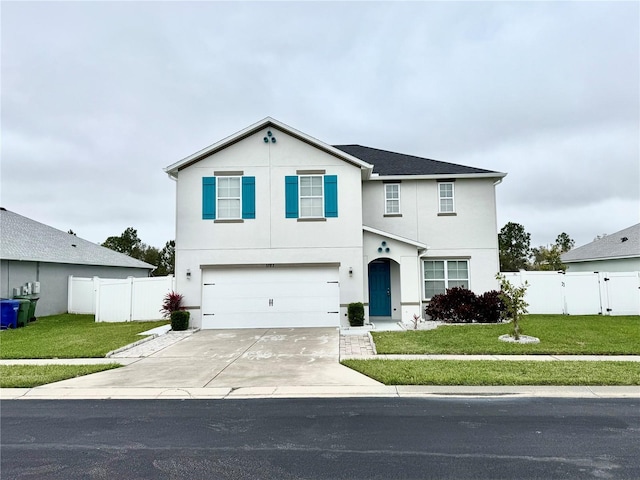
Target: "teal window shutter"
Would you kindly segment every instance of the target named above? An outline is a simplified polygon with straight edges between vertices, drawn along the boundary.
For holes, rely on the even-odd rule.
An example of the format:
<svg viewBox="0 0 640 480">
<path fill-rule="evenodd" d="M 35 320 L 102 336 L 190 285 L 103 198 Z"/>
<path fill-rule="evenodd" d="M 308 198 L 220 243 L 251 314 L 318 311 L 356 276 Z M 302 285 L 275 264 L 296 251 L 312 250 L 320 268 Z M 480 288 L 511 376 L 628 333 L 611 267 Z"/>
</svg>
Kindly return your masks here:
<svg viewBox="0 0 640 480">
<path fill-rule="evenodd" d="M 337 175 L 325 175 L 324 178 L 324 185 L 325 217 L 329 218 L 332 217 L 338 217 L 338 200 L 337 179 Z"/>
<path fill-rule="evenodd" d="M 255 219 L 255 177 L 243 176 L 242 179 L 242 219 Z"/>
<path fill-rule="evenodd" d="M 298 176 L 285 176 L 285 214 L 286 218 L 298 218 L 298 205 L 299 201 L 298 194 Z"/>
<path fill-rule="evenodd" d="M 216 188 L 215 177 L 203 177 L 202 182 L 202 219 L 216 219 Z"/>
</svg>

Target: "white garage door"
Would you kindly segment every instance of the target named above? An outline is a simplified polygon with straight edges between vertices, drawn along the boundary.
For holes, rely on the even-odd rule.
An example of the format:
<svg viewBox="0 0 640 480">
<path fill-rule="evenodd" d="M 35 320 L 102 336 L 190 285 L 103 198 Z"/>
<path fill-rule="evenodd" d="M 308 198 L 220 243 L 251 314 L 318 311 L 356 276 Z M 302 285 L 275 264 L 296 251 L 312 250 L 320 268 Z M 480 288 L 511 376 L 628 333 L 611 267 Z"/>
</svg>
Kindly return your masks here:
<svg viewBox="0 0 640 480">
<path fill-rule="evenodd" d="M 340 326 L 338 267 L 276 267 L 265 267 L 219 268 L 203 270 L 202 321 L 202 329 L 239 328 L 262 328 Z"/>
</svg>

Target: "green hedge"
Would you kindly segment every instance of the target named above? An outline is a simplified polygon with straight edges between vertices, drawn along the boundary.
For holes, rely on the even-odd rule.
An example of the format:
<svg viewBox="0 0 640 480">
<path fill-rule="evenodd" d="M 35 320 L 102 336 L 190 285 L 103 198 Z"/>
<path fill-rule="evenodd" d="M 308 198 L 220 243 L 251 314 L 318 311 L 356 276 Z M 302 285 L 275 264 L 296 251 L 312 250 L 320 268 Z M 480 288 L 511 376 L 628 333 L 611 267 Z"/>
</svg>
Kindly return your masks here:
<svg viewBox="0 0 640 480">
<path fill-rule="evenodd" d="M 189 325 L 190 312 L 184 310 L 172 311 L 170 315 L 171 323 L 171 327 L 173 331 L 182 331 L 188 329 Z"/>
</svg>

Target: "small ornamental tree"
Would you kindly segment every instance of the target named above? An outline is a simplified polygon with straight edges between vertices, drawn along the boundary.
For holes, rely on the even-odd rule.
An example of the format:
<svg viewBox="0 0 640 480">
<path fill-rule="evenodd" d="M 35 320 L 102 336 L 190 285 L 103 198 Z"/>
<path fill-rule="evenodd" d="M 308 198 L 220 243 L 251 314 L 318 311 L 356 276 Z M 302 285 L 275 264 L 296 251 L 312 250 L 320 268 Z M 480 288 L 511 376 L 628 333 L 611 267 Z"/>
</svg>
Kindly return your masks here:
<svg viewBox="0 0 640 480">
<path fill-rule="evenodd" d="M 500 283 L 501 291 L 499 296 L 505 307 L 505 315 L 513 320 L 513 330 L 512 335 L 516 340 L 520 340 L 520 331 L 519 320 L 521 316 L 527 313 L 528 304 L 524 299 L 527 290 L 529 285 L 526 280 L 523 285 L 516 287 L 501 274 L 497 274 L 496 278 Z"/>
</svg>

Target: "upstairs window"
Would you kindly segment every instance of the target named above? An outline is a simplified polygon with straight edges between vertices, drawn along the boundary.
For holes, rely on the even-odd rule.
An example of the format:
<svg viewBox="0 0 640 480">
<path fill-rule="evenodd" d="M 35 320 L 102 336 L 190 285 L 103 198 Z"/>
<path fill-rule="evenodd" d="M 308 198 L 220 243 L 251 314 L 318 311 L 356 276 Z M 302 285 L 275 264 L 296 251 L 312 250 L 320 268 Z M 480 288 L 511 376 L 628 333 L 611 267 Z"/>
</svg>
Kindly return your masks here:
<svg viewBox="0 0 640 480">
<path fill-rule="evenodd" d="M 211 177 L 202 177 L 202 218 L 219 221 L 240 221 L 244 219 L 255 219 L 255 177 L 249 176 L 222 175 Z"/>
<path fill-rule="evenodd" d="M 450 182 L 438 182 L 439 208 L 439 213 L 455 213 L 454 192 L 454 183 Z"/>
<path fill-rule="evenodd" d="M 385 200 L 385 215 L 394 215 L 400 214 L 400 183 L 394 184 L 384 184 Z"/>
<path fill-rule="evenodd" d="M 338 217 L 338 198 L 337 175 L 309 174 L 301 171 L 299 176 L 285 176 L 285 218 L 320 220 L 327 218 Z"/>
<path fill-rule="evenodd" d="M 300 176 L 299 181 L 300 195 L 299 199 L 300 205 L 300 218 L 310 217 L 313 218 L 319 218 L 324 216 L 324 205 L 323 182 L 323 176 Z"/>
<path fill-rule="evenodd" d="M 217 200 L 217 212 L 216 219 L 241 219 L 241 206 L 242 202 L 241 189 L 241 177 L 218 177 Z"/>
</svg>

